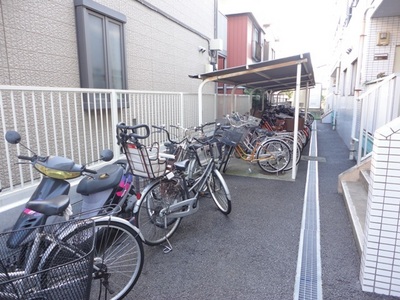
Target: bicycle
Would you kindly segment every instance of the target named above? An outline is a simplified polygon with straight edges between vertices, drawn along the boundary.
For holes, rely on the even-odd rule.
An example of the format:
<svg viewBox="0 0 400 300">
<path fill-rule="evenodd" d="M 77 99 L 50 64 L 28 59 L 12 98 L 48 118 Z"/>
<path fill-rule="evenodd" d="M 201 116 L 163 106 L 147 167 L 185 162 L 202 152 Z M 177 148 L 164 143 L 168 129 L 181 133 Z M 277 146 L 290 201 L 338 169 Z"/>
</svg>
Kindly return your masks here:
<svg viewBox="0 0 400 300">
<path fill-rule="evenodd" d="M 54 198 L 27 202 L 25 209 L 43 216 L 39 225 L 27 226 L 17 230 L 1 234 L 0 241 L 0 299 L 30 299 L 34 300 L 55 299 L 99 299 L 103 296 L 111 295 L 113 299 L 123 299 L 133 287 L 140 275 L 142 269 L 144 255 L 142 242 L 137 229 L 125 220 L 112 216 L 101 216 L 86 218 L 81 215 L 72 216 L 67 222 L 47 224 L 48 217 L 63 215 L 70 216 L 71 212 L 69 197 L 65 195 L 61 195 Z"/>
<path fill-rule="evenodd" d="M 231 129 L 224 131 L 222 141 L 228 140 L 224 144 L 230 147 L 225 151 L 220 163 L 222 171 L 225 172 L 231 156 L 233 153 L 236 158 L 241 159 L 250 163 L 257 163 L 262 170 L 268 173 L 278 173 L 285 170 L 289 165 L 291 158 L 291 151 L 290 147 L 286 142 L 279 138 L 274 138 L 272 134 L 264 134 L 261 139 L 257 134 L 258 125 L 255 125 L 253 121 L 248 122 L 248 121 L 237 116 L 231 116 L 227 115 L 226 117 L 229 121 L 231 125 Z"/>
<path fill-rule="evenodd" d="M 188 180 L 193 180 L 201 175 L 203 168 L 201 167 L 207 164 L 208 159 L 210 159 L 209 151 L 216 147 L 209 147 L 200 143 L 196 143 L 196 139 L 200 140 L 208 138 L 204 128 L 211 126 L 215 126 L 215 122 L 209 122 L 196 127 L 190 128 L 185 128 L 179 125 L 170 125 L 171 128 L 182 131 L 183 133 L 179 140 L 175 139 L 172 139 L 171 131 L 167 130 L 165 126 L 158 126 L 152 125 L 152 128 L 156 129 L 155 133 L 165 133 L 167 141 L 164 144 L 166 148 L 165 152 L 174 156 L 174 158 L 169 158 L 168 165 L 172 168 L 174 162 L 180 161 L 186 159 L 190 160 L 187 170 L 187 174 Z"/>
<path fill-rule="evenodd" d="M 67 196 L 70 184 L 66 180 L 79 177 L 84 173 L 92 174 L 92 180 L 87 181 L 87 184 L 93 184 L 97 182 L 94 177 L 98 171 L 89 169 L 84 166 L 75 164 L 72 160 L 57 156 L 40 156 L 34 153 L 33 156 L 18 155 L 19 159 L 25 160 L 37 170 L 44 175 L 14 225 L 7 239 L 7 248 L 12 249 L 18 249 L 22 247 L 31 247 L 33 242 L 30 238 L 36 227 L 46 225 L 50 216 L 57 216 L 65 212 L 73 219 L 85 219 L 92 218 L 95 224 L 95 236 L 94 259 L 91 284 L 92 288 L 91 297 L 109 295 L 114 299 L 121 299 L 131 290 L 138 279 L 142 269 L 144 257 L 142 238 L 138 229 L 126 220 L 116 216 L 124 215 L 121 211 L 124 207 L 120 205 L 122 200 L 127 198 L 120 193 L 128 190 L 114 188 L 120 181 L 123 172 L 111 174 L 103 181 L 103 186 L 107 184 L 106 188 L 114 190 L 118 193 L 116 204 L 105 201 L 109 197 L 98 197 L 94 194 L 94 198 L 103 201 L 97 202 L 101 207 L 94 207 L 90 210 L 85 210 L 78 214 L 71 216 L 72 210 Z M 25 270 L 27 257 L 20 257 L 14 263 L 20 267 L 16 270 L 23 273 L 27 272 L 40 271 L 32 268 Z M 16 131 L 7 131 L 6 136 L 7 143 L 20 144 L 21 137 Z M 73 240 L 78 231 L 67 231 L 59 230 L 62 242 L 68 243 L 69 239 Z M 82 189 L 97 191 L 103 188 L 98 184 L 92 188 L 85 184 Z M 36 255 L 36 250 L 42 250 L 34 248 L 33 255 L 46 260 L 46 256 Z M 25 149 L 31 150 L 22 144 Z"/>
<path fill-rule="evenodd" d="M 158 245 L 166 241 L 170 245 L 165 247 L 164 252 L 172 251 L 172 247 L 168 240 L 178 228 L 182 218 L 195 213 L 199 210 L 199 199 L 206 187 L 217 207 L 223 214 L 228 215 L 231 211 L 231 196 L 227 185 L 221 174 L 216 167 L 215 161 L 213 157 L 213 151 L 210 151 L 211 159 L 208 160 L 206 165 L 202 166 L 203 170 L 200 176 L 190 181 L 186 174 L 190 159 L 175 162 L 173 168 L 167 171 L 160 176 L 154 176 L 154 174 L 150 174 L 153 179 L 144 189 L 141 197 L 136 203 L 134 209 L 134 224 L 139 228 L 145 243 L 152 246 Z M 135 160 L 137 160 L 136 156 L 131 157 L 129 150 L 134 144 L 137 150 L 145 147 L 137 140 L 145 137 L 134 132 L 127 134 L 125 138 L 121 140 L 121 144 L 126 148 L 125 152 L 128 160 L 133 165 Z M 213 135 L 212 137 L 202 140 L 195 138 L 195 141 L 205 146 L 212 147 L 212 144 L 216 142 Z M 147 165 L 148 159 L 143 152 L 141 155 L 141 161 Z M 144 128 L 149 132 L 148 125 L 139 125 Z M 126 130 L 132 129 L 132 127 L 126 126 Z"/>
<path fill-rule="evenodd" d="M 53 299 L 57 298 L 66 299 L 89 299 L 91 274 L 93 266 L 94 232 L 94 223 L 89 220 L 76 220 L 63 223 L 39 226 L 28 229 L 23 228 L 16 231 L 0 233 L 0 299 L 6 300 L 11 299 Z M 9 242 L 11 237 L 26 236 L 25 231 L 30 233 L 18 247 L 12 247 Z M 63 235 L 74 233 L 74 239 L 68 242 L 63 240 Z M 58 203 L 65 203 L 64 199 L 60 197 Z M 60 278 L 60 274 L 64 274 L 64 278 Z"/>
</svg>

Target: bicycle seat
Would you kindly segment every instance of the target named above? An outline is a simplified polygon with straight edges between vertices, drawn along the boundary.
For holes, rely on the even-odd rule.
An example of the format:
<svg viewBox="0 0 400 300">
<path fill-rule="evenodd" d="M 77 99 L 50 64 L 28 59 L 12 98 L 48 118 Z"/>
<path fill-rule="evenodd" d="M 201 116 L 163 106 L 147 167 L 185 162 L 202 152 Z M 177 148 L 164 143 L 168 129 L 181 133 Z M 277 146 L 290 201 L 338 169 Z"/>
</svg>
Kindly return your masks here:
<svg viewBox="0 0 400 300">
<path fill-rule="evenodd" d="M 61 195 L 52 198 L 40 200 L 34 200 L 30 201 L 26 204 L 26 208 L 30 209 L 43 214 L 47 216 L 50 216 L 59 215 L 63 213 L 70 203 L 70 198 L 66 195 Z"/>
<path fill-rule="evenodd" d="M 188 159 L 174 163 L 174 165 L 176 169 L 181 171 L 185 171 L 190 161 L 191 160 Z"/>
<path fill-rule="evenodd" d="M 194 151 L 200 148 L 204 147 L 204 145 L 199 143 L 195 143 L 197 144 L 191 144 L 188 146 L 188 150 L 189 149 Z"/>
</svg>

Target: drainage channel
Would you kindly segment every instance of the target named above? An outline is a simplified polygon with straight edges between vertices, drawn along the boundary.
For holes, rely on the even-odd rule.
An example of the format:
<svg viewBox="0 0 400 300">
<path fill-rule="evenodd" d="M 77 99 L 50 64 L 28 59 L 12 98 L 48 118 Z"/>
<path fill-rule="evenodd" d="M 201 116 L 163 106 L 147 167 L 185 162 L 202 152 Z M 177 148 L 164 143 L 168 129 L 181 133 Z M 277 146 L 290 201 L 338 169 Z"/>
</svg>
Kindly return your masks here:
<svg viewBox="0 0 400 300">
<path fill-rule="evenodd" d="M 318 159 L 310 159 L 308 162 L 308 168 L 304 200 L 302 222 L 299 246 L 296 277 L 294 293 L 294 300 L 300 300 L 304 299 L 311 300 L 322 300 L 321 262 L 320 253 L 320 238 L 319 215 L 319 203 L 318 180 Z M 317 157 L 317 149 L 316 122 L 313 122 L 312 133 L 310 144 L 309 157 Z"/>
</svg>

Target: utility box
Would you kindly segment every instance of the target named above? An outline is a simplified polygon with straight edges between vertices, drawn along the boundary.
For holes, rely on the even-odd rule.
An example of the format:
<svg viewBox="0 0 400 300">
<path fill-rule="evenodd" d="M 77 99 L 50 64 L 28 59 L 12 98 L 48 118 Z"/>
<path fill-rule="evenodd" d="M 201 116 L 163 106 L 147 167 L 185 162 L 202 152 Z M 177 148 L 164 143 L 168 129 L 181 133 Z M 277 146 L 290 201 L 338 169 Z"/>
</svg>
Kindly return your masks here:
<svg viewBox="0 0 400 300">
<path fill-rule="evenodd" d="M 210 50 L 221 51 L 223 50 L 223 43 L 222 39 L 213 39 L 211 40 L 210 41 Z"/>
</svg>

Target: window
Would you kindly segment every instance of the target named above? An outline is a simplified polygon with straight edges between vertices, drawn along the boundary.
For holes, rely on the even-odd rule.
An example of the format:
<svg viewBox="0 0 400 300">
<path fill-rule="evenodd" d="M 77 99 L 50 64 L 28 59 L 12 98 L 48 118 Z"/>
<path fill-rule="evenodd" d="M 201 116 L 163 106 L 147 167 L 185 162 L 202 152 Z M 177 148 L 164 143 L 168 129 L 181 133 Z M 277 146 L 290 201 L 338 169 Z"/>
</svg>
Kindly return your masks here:
<svg viewBox="0 0 400 300">
<path fill-rule="evenodd" d="M 81 88 L 127 89 L 126 78 L 125 57 L 124 34 L 124 23 L 126 23 L 126 17 L 121 13 L 114 11 L 91 0 L 75 0 L 79 61 Z"/>
<path fill-rule="evenodd" d="M 261 49 L 260 38 L 260 34 L 259 30 L 255 27 L 253 27 L 253 34 L 252 41 L 253 45 L 252 46 L 252 55 L 253 59 L 257 61 L 257 62 L 261 61 Z"/>
</svg>

